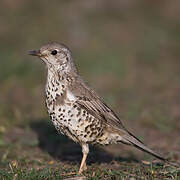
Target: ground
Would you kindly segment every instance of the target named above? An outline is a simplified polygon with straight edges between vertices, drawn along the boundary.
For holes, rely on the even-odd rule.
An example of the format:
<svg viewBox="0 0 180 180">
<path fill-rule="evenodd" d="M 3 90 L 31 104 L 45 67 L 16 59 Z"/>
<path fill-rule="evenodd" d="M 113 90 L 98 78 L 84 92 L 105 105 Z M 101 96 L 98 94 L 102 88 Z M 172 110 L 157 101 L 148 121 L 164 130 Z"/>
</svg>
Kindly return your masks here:
<svg viewBox="0 0 180 180">
<path fill-rule="evenodd" d="M 36 179 L 41 180 L 48 179 L 64 179 L 74 177 L 80 178 L 77 174 L 82 155 L 80 146 L 74 143 L 66 137 L 57 133 L 47 114 L 44 103 L 44 88 L 46 76 L 44 65 L 40 60 L 27 55 L 28 50 L 37 49 L 43 44 L 50 41 L 56 41 L 66 43 L 72 50 L 74 58 L 79 68 L 80 73 L 89 84 L 96 90 L 121 118 L 124 125 L 147 145 L 155 151 L 174 162 L 180 162 L 180 139 L 179 135 L 180 129 L 180 63 L 179 42 L 180 16 L 179 12 L 180 2 L 176 0 L 172 2 L 166 1 L 152 1 L 148 2 L 140 1 L 128 2 L 106 1 L 82 1 L 68 1 L 55 1 L 52 5 L 47 1 L 41 0 L 37 2 L 21 0 L 15 2 L 2 0 L 0 4 L 1 15 L 0 28 L 0 50 L 0 139 L 0 179 L 6 180 Z M 96 179 L 180 179 L 180 168 L 160 161 L 143 152 L 122 144 L 103 147 L 99 146 L 92 146 L 88 158 L 88 171 L 84 172 L 81 178 Z"/>
</svg>

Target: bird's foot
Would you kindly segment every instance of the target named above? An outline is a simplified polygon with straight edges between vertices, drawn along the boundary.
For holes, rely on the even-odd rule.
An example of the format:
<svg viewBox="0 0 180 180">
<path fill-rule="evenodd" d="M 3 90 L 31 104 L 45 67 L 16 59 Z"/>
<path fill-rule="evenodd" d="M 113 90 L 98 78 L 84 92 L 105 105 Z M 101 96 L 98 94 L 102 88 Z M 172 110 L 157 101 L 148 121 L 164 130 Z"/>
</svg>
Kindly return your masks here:
<svg viewBox="0 0 180 180">
<path fill-rule="evenodd" d="M 80 168 L 78 173 L 81 174 L 82 174 L 82 172 L 87 170 L 87 166 L 85 162 L 84 165 L 81 167 Z"/>
</svg>

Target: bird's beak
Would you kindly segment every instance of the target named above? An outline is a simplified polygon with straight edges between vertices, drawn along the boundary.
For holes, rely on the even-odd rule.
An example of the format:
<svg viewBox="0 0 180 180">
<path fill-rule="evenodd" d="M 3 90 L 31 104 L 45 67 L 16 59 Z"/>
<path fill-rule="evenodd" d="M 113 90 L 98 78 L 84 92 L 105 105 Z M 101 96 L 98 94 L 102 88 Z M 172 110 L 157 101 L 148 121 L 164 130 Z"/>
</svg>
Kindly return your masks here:
<svg viewBox="0 0 180 180">
<path fill-rule="evenodd" d="M 28 52 L 29 55 L 36 56 L 40 57 L 41 55 L 40 50 L 32 50 Z"/>
</svg>

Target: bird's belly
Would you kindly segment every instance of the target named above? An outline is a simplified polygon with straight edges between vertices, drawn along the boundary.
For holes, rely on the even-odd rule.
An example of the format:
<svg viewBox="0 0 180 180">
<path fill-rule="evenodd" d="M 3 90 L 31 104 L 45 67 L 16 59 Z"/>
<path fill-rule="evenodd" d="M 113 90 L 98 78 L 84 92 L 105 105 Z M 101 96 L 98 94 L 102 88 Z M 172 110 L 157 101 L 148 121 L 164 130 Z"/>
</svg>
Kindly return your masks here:
<svg viewBox="0 0 180 180">
<path fill-rule="evenodd" d="M 69 104 L 60 105 L 55 107 L 53 111 L 53 109 L 49 110 L 49 113 L 54 124 L 57 130 L 64 134 L 68 136 L 72 139 L 77 142 L 87 142 L 96 143 L 96 139 L 101 136 L 102 136 L 103 131 L 103 127 L 100 120 L 96 119 L 90 114 L 85 110 L 82 109 L 77 105 L 73 103 L 69 103 Z"/>
</svg>

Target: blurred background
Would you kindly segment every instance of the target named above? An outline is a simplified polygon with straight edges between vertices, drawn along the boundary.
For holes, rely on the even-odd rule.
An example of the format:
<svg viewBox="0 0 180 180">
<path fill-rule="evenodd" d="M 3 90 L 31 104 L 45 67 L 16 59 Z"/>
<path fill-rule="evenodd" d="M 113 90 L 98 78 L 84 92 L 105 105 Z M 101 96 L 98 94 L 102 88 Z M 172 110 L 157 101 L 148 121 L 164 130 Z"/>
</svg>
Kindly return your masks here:
<svg viewBox="0 0 180 180">
<path fill-rule="evenodd" d="M 180 17 L 180 1 L 158 0 L 145 1 L 131 0 L 122 1 L 108 0 L 61 1 L 57 0 L 52 1 L 44 0 L 35 1 L 21 0 L 1 0 L 0 5 L 0 148 L 1 160 L 0 167 L 6 167 L 8 162 L 14 159 L 24 159 L 24 163 L 28 159 L 34 161 L 33 157 L 39 158 L 40 154 L 50 159 L 49 154 L 58 157 L 73 159 L 71 149 L 68 156 L 66 155 L 69 145 L 63 146 L 57 144 L 63 137 L 57 135 L 49 120 L 44 104 L 44 89 L 46 78 L 46 71 L 43 63 L 38 58 L 27 56 L 28 50 L 37 49 L 44 44 L 54 41 L 61 42 L 67 45 L 72 51 L 75 60 L 78 65 L 80 73 L 84 78 L 104 99 L 120 116 L 123 122 L 128 129 L 135 134 L 153 149 L 176 160 L 180 159 L 180 140 L 179 136 L 180 128 Z M 147 156 L 146 155 L 125 146 L 118 145 L 104 148 L 106 152 L 111 151 L 111 154 L 127 158 L 134 157 L 142 158 Z M 77 156 L 81 158 L 81 151 L 78 150 Z"/>
</svg>

